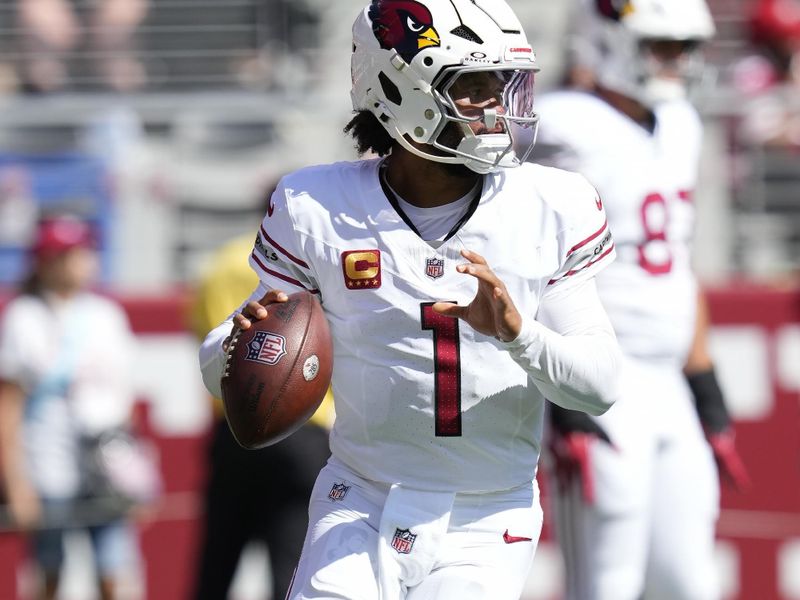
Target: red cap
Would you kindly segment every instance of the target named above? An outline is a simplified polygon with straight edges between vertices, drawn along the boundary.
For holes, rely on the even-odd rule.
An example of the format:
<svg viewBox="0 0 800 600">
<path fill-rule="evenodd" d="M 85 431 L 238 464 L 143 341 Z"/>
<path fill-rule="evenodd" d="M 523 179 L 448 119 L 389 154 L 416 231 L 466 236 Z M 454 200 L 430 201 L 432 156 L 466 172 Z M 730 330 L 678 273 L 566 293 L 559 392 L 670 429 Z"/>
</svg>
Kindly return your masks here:
<svg viewBox="0 0 800 600">
<path fill-rule="evenodd" d="M 95 238 L 92 229 L 88 223 L 76 219 L 62 218 L 44 220 L 40 222 L 36 233 L 32 251 L 35 257 L 39 258 L 55 256 L 73 248 L 95 248 Z"/>
<path fill-rule="evenodd" d="M 762 0 L 756 4 L 755 9 L 751 14 L 750 23 L 750 29 L 753 40 L 758 43 L 773 43 L 783 40 L 792 40 L 800 42 L 800 0 Z"/>
</svg>

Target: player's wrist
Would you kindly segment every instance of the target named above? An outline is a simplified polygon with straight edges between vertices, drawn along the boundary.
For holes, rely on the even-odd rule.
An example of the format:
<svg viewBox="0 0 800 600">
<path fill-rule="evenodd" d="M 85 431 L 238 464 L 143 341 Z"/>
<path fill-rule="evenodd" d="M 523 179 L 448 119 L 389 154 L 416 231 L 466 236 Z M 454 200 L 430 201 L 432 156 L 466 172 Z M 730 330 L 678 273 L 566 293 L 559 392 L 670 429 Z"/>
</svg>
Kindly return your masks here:
<svg viewBox="0 0 800 600">
<path fill-rule="evenodd" d="M 507 340 L 504 340 L 499 337 L 497 339 L 505 344 L 509 350 L 523 350 L 536 340 L 536 332 L 533 324 L 535 321 L 525 318 L 520 314 L 519 316 L 518 329 L 515 335 L 512 328 L 508 334 L 514 336 Z"/>
<path fill-rule="evenodd" d="M 687 383 L 693 395 L 698 416 L 707 436 L 720 433 L 731 429 L 731 419 L 724 401 L 723 394 L 714 369 L 712 367 L 703 370 L 685 375 Z"/>
</svg>

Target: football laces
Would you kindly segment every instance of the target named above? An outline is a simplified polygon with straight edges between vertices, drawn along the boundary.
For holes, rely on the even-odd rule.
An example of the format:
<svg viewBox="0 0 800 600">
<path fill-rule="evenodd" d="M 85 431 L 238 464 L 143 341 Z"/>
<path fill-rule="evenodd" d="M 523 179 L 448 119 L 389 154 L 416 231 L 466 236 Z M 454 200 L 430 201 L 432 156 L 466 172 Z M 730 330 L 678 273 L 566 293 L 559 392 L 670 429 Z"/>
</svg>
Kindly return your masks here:
<svg viewBox="0 0 800 600">
<path fill-rule="evenodd" d="M 225 356 L 225 360 L 223 373 L 221 379 L 227 378 L 230 374 L 230 368 L 232 356 L 232 353 L 235 348 L 242 331 L 241 329 L 237 328 L 228 345 Z"/>
</svg>

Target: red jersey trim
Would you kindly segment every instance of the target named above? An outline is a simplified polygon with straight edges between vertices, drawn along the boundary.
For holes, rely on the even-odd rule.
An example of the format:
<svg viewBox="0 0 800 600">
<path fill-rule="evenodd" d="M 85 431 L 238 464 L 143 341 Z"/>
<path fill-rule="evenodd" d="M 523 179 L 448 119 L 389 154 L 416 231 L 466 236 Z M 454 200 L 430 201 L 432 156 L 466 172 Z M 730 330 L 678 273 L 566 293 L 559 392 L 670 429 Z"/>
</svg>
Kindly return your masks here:
<svg viewBox="0 0 800 600">
<path fill-rule="evenodd" d="M 569 271 L 565 274 L 559 278 L 550 280 L 547 285 L 550 285 L 559 282 L 588 268 L 592 266 L 605 258 L 615 247 L 613 241 L 610 246 L 605 252 L 595 259 L 590 261 L 581 267 L 580 268 Z"/>
<path fill-rule="evenodd" d="M 260 230 L 262 235 L 267 242 L 271 245 L 278 251 L 285 256 L 290 260 L 296 264 L 304 268 L 308 269 L 309 265 L 305 262 L 298 258 L 294 256 L 286 250 L 268 235 L 262 224 Z"/>
<path fill-rule="evenodd" d="M 571 248 L 567 253 L 567 257 L 586 245 L 599 236 L 608 228 L 608 223 L 606 219 L 600 229 L 587 238 L 583 240 Z"/>
<path fill-rule="evenodd" d="M 251 257 L 265 273 L 275 277 L 293 285 L 301 288 L 315 294 L 319 294 L 319 289 L 314 289 L 308 290 L 300 281 L 270 269 L 260 261 L 257 255 L 253 251 Z"/>
</svg>

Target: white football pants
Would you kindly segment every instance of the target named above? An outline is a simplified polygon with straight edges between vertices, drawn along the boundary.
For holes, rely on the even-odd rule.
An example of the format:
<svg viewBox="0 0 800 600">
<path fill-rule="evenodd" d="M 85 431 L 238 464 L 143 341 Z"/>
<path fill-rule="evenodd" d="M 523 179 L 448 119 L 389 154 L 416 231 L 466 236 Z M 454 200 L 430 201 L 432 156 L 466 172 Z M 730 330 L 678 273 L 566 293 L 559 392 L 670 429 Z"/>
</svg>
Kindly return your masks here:
<svg viewBox="0 0 800 600">
<path fill-rule="evenodd" d="M 597 420 L 610 436 L 613 447 L 599 440 L 592 444 L 590 454 L 595 494 L 594 504 L 588 507 L 577 484 L 559 493 L 556 481 L 552 480 L 551 493 L 556 514 L 556 531 L 565 561 L 568 600 L 718 600 L 719 594 L 713 557 L 715 525 L 719 510 L 719 487 L 716 466 L 697 417 L 692 397 L 680 368 L 670 364 L 657 365 L 626 359 L 624 367 L 623 394 L 614 406 Z"/>
<path fill-rule="evenodd" d="M 318 478 L 310 500 L 309 528 L 293 585 L 286 598 L 292 600 L 328 599 L 357 600 L 518 600 L 526 580 L 540 534 L 543 519 L 536 482 L 507 491 L 482 494 L 435 493 L 364 481 L 333 458 Z"/>
</svg>

